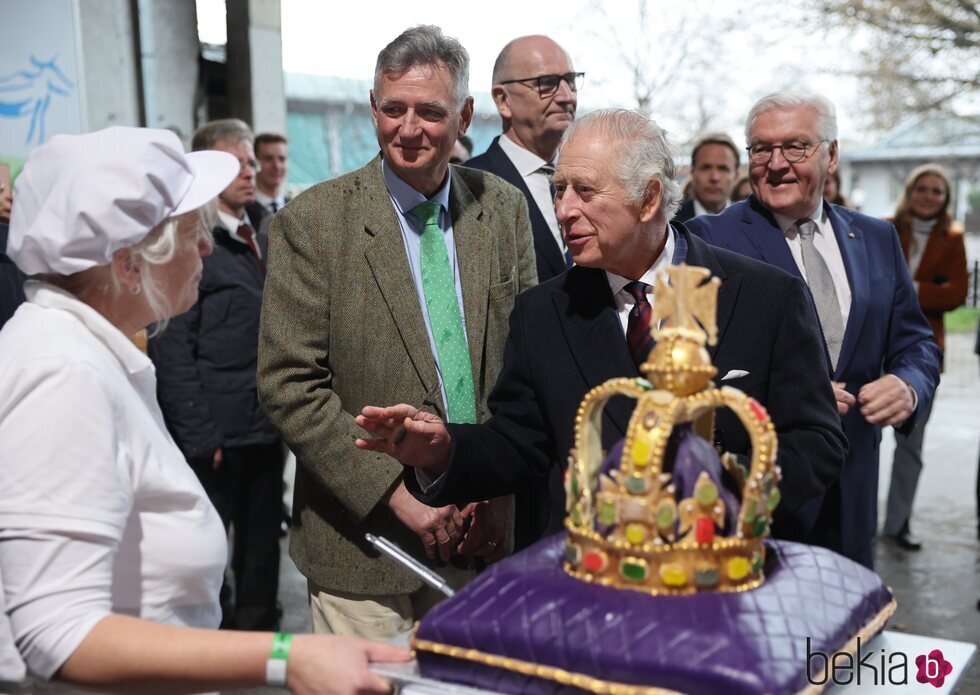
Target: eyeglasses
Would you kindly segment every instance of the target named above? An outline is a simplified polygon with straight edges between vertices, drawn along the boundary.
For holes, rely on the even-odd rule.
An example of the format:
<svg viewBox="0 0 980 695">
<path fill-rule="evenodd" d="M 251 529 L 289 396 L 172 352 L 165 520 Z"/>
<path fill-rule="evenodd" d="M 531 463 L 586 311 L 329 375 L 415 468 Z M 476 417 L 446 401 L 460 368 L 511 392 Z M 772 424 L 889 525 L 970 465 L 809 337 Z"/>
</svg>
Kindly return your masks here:
<svg viewBox="0 0 980 695">
<path fill-rule="evenodd" d="M 526 83 L 531 82 L 535 83 L 540 97 L 545 98 L 550 96 L 557 92 L 563 80 L 573 93 L 578 91 L 584 84 L 584 72 L 571 72 L 560 75 L 555 74 L 519 79 L 505 80 L 497 83 L 503 85 L 517 83 Z"/>
<path fill-rule="evenodd" d="M 775 150 L 780 150 L 785 160 L 791 163 L 795 163 L 809 159 L 820 145 L 830 141 L 825 138 L 814 143 L 792 141 L 776 145 L 759 143 L 746 148 L 752 162 L 758 164 L 764 164 L 770 161 Z"/>
</svg>

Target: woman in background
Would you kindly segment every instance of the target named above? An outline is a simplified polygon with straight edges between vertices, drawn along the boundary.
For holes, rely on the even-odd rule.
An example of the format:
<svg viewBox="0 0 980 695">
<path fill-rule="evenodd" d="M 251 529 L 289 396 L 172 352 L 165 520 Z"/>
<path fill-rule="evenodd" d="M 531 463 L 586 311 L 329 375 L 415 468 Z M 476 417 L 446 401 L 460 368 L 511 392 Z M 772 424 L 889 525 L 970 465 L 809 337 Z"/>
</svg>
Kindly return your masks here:
<svg viewBox="0 0 980 695">
<path fill-rule="evenodd" d="M 407 660 L 407 651 L 347 637 L 215 631 L 221 616 L 217 597 L 227 557 L 225 533 L 217 513 L 165 427 L 156 399 L 156 378 L 152 363 L 128 339 L 139 330 L 185 311 L 196 301 L 203 257 L 212 251 L 206 208 L 239 172 L 239 162 L 226 152 L 208 151 L 185 155 L 177 137 L 170 131 L 116 127 L 84 135 L 55 137 L 32 152 L 18 180 L 7 254 L 31 280 L 26 285 L 27 298 L 0 333 L 0 560 L 5 606 L 16 646 L 34 676 L 88 686 L 173 693 L 277 685 L 299 693 L 381 693 L 391 690 L 387 681 L 368 670 L 370 660 Z"/>
<path fill-rule="evenodd" d="M 833 204 L 845 207 L 850 207 L 849 203 L 843 194 L 841 188 L 841 182 L 839 170 L 836 170 L 826 178 L 824 183 L 823 196 L 825 200 Z"/>
<path fill-rule="evenodd" d="M 950 211 L 951 183 L 948 174 L 937 164 L 928 164 L 917 168 L 909 174 L 893 220 L 912 276 L 920 304 L 940 348 L 944 348 L 944 313 L 960 306 L 965 302 L 968 286 L 968 269 L 962 228 L 954 227 Z M 925 427 L 931 411 L 931 405 L 923 412 L 919 412 L 915 428 L 905 436 L 896 432 L 896 447 L 887 502 L 884 532 L 906 550 L 919 550 L 922 544 L 910 531 L 910 521 L 913 499 L 923 464 L 922 449 Z"/>
</svg>

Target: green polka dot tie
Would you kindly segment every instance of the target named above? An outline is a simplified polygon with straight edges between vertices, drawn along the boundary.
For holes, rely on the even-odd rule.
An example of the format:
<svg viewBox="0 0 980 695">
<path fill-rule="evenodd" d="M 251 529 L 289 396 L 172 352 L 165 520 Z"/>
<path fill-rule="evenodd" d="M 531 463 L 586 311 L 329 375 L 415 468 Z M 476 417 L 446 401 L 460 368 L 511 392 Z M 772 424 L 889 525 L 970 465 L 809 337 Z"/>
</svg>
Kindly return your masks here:
<svg viewBox="0 0 980 695">
<path fill-rule="evenodd" d="M 429 321 L 437 352 L 447 399 L 447 420 L 456 423 L 476 423 L 475 399 L 471 363 L 458 304 L 455 285 L 442 230 L 439 225 L 440 202 L 428 201 L 412 208 L 411 213 L 419 222 L 422 228 L 421 241 L 421 274 Z"/>
</svg>

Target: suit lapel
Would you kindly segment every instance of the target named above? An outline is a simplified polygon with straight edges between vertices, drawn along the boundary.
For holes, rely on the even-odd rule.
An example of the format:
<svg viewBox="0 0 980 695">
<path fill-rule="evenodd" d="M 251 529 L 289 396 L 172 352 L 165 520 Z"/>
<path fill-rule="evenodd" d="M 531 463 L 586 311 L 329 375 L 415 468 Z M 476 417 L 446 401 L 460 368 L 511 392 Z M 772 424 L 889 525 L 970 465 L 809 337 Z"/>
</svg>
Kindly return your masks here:
<svg viewBox="0 0 980 695">
<path fill-rule="evenodd" d="M 790 251 L 784 235 L 779 226 L 769 212 L 760 206 L 753 196 L 749 200 L 749 204 L 744 206 L 743 213 L 743 224 L 739 228 L 738 232 L 744 236 L 749 244 L 757 250 L 759 259 L 784 270 L 802 279 L 802 275 Z"/>
<path fill-rule="evenodd" d="M 628 349 L 604 272 L 597 269 L 575 267 L 567 273 L 567 292 L 557 289 L 552 291 L 552 299 L 567 343 L 577 366 L 590 389 L 614 378 L 635 377 L 639 374 Z M 616 398 L 609 402 L 605 412 L 624 436 L 634 406 L 633 402 L 623 398 Z"/>
<path fill-rule="evenodd" d="M 450 209 L 463 298 L 464 319 L 475 384 L 480 385 L 480 371 L 486 327 L 489 296 L 491 247 L 492 236 L 481 222 L 483 210 L 461 178 L 457 176 L 451 166 L 452 180 L 450 191 Z"/>
<path fill-rule="evenodd" d="M 716 312 L 717 340 L 715 346 L 707 345 L 708 353 L 714 358 L 728 328 L 740 287 L 741 275 L 727 276 L 708 245 L 700 239 L 685 230 L 683 233 L 687 240 L 688 248 L 686 262 L 689 265 L 707 268 L 713 276 L 721 280 L 717 297 Z"/>
<path fill-rule="evenodd" d="M 566 270 L 565 260 L 560 252 L 549 227 L 542 213 L 534 200 L 523 178 L 510 159 L 499 145 L 499 135 L 493 142 L 487 152 L 488 159 L 492 162 L 496 173 L 520 190 L 527 202 L 536 252 L 539 258 L 543 257 L 549 268 L 556 275 Z"/>
<path fill-rule="evenodd" d="M 363 186 L 359 194 L 362 205 L 365 232 L 373 237 L 366 247 L 365 256 L 395 324 L 402 341 L 424 389 L 430 389 L 438 380 L 429 340 L 407 258 L 404 244 L 397 218 L 381 173 L 379 157 L 363 169 Z"/>
<path fill-rule="evenodd" d="M 838 379 L 844 372 L 857 346 L 867 310 L 870 294 L 870 285 L 867 250 L 863 232 L 850 224 L 851 218 L 847 212 L 825 203 L 825 209 L 832 225 L 845 268 L 851 292 L 851 306 L 835 375 Z"/>
</svg>

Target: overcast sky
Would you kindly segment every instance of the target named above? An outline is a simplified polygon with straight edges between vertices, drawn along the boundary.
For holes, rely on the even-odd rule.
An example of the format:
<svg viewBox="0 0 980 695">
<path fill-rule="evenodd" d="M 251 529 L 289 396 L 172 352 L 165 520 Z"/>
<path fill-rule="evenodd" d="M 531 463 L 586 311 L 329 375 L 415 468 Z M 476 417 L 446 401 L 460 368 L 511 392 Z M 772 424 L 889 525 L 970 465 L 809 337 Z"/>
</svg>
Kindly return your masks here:
<svg viewBox="0 0 980 695">
<path fill-rule="evenodd" d="M 837 32 L 829 39 L 825 27 L 799 26 L 789 5 L 768 3 L 769 8 L 783 8 L 774 19 L 762 20 L 775 13 L 753 11 L 752 3 L 650 0 L 647 30 L 641 37 L 633 0 L 599 3 L 588 0 L 494 0 L 480 12 L 457 0 L 427 0 L 423 3 L 383 0 L 331 2 L 320 0 L 282 0 L 283 67 L 285 71 L 370 79 L 378 51 L 409 25 L 433 23 L 461 41 L 471 56 L 471 90 L 489 92 L 492 64 L 501 47 L 513 36 L 544 32 L 569 50 L 576 69 L 588 73 L 579 101 L 584 107 L 635 106 L 627 67 L 617 51 L 652 56 L 645 64 L 666 65 L 678 55 L 680 38 L 690 50 L 684 61 L 685 70 L 697 63 L 697 76 L 669 85 L 651 106 L 653 116 L 675 134 L 689 138 L 697 99 L 712 116 L 711 127 L 739 137 L 745 113 L 756 99 L 777 88 L 804 88 L 823 92 L 837 104 L 842 139 L 866 144 L 870 138 L 859 130 L 855 81 L 828 72 L 851 65 L 854 58 L 853 42 L 845 42 Z M 225 42 L 224 0 L 197 0 L 200 39 L 215 44 Z M 737 12 L 732 30 L 713 32 L 711 22 Z M 633 48 L 646 37 L 649 53 Z"/>
</svg>

